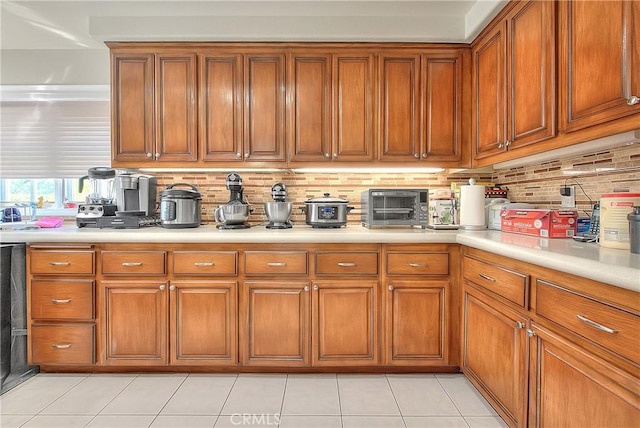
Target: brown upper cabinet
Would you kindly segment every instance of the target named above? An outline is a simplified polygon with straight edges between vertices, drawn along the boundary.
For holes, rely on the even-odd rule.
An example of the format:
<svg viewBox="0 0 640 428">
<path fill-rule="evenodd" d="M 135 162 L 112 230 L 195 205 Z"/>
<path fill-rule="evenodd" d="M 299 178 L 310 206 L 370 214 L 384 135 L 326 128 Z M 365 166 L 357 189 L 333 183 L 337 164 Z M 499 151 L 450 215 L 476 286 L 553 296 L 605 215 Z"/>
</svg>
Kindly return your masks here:
<svg viewBox="0 0 640 428">
<path fill-rule="evenodd" d="M 426 161 L 441 165 L 445 162 L 459 162 L 463 160 L 464 143 L 468 141 L 463 135 L 463 91 L 466 90 L 463 78 L 464 62 L 468 61 L 468 55 L 463 51 L 453 51 L 427 54 L 394 52 L 390 50 L 380 54 L 378 58 L 378 79 L 380 98 L 379 151 L 379 159 L 383 161 L 411 162 Z"/>
<path fill-rule="evenodd" d="M 537 143 L 555 136 L 555 2 L 530 0 L 517 3 L 507 15 L 477 40 L 472 49 L 473 77 L 473 159 L 482 159 L 515 148 Z"/>
<path fill-rule="evenodd" d="M 288 96 L 290 100 L 288 130 L 289 159 L 292 163 L 303 162 L 325 163 L 334 161 L 339 162 L 360 162 L 373 160 L 375 155 L 374 118 L 375 105 L 374 90 L 374 55 L 363 49 L 354 52 L 334 53 L 304 49 L 291 51 L 289 58 L 289 67 Z"/>
<path fill-rule="evenodd" d="M 559 24 L 559 78 L 561 119 L 560 124 L 561 130 L 568 132 L 574 131 L 640 112 L 640 3 L 636 1 L 611 0 L 603 1 L 569 1 L 558 2 Z"/>
<path fill-rule="evenodd" d="M 191 53 L 143 53 L 128 51 L 112 53 L 111 91 L 112 105 L 112 165 L 117 166 L 137 166 L 141 163 L 167 162 L 184 163 L 197 161 L 196 96 L 196 56 Z"/>
</svg>

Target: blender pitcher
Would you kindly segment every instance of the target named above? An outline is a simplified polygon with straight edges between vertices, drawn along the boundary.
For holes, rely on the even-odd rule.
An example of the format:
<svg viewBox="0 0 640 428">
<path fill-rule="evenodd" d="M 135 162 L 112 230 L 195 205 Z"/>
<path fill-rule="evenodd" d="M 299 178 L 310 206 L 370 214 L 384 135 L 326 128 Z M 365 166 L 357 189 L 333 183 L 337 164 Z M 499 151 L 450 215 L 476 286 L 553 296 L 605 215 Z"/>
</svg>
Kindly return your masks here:
<svg viewBox="0 0 640 428">
<path fill-rule="evenodd" d="M 79 179 L 79 191 L 82 192 L 84 185 L 84 181 L 88 179 L 90 188 L 90 192 L 87 198 L 87 203 L 94 204 L 107 205 L 115 203 L 115 188 L 114 186 L 116 173 L 115 169 L 107 167 L 94 167 L 88 169 L 88 175 L 84 176 Z"/>
</svg>

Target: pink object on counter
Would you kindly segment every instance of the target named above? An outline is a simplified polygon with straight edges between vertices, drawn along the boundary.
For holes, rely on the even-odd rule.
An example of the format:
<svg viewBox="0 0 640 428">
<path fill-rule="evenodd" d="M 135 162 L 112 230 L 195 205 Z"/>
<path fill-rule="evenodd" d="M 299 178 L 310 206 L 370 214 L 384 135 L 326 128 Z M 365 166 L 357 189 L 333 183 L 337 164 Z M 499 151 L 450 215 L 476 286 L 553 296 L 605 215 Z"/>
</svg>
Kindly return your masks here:
<svg viewBox="0 0 640 428">
<path fill-rule="evenodd" d="M 35 224 L 42 228 L 57 228 L 62 226 L 63 222 L 63 218 L 55 217 L 43 217 L 41 218 L 35 222 Z"/>
</svg>

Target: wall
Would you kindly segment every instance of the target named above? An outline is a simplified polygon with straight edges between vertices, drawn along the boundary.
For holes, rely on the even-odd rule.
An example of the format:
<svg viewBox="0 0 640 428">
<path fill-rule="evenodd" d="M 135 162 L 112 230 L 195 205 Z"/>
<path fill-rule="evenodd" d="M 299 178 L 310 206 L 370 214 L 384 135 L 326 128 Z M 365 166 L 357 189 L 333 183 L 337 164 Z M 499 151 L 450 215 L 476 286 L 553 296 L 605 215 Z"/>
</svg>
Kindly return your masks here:
<svg viewBox="0 0 640 428">
<path fill-rule="evenodd" d="M 249 219 L 252 224 L 267 223 L 262 203 L 272 201 L 270 190 L 273 183 L 282 182 L 287 186 L 290 200 L 294 204 L 293 218 L 294 224 L 304 224 L 304 215 L 300 209 L 308 198 L 322 197 L 327 191 L 332 196 L 349 200 L 349 205 L 356 207 L 348 217 L 349 224 L 360 224 L 360 195 L 363 190 L 377 187 L 450 188 L 452 183 L 466 183 L 471 176 L 479 181 L 491 181 L 500 186 L 508 188 L 508 197 L 513 201 L 533 203 L 537 208 L 560 208 L 559 188 L 567 181 L 567 185 L 575 185 L 577 207 L 582 215 L 591 209 L 591 203 L 577 184 L 578 182 L 592 201 L 597 201 L 602 193 L 609 193 L 620 187 L 640 194 L 640 145 L 636 144 L 604 151 L 507 170 L 499 170 L 492 173 L 420 174 L 386 174 L 364 173 L 336 174 L 329 173 L 299 174 L 288 172 L 253 172 L 241 173 L 244 182 L 246 199 L 253 205 L 254 211 Z M 171 184 L 184 182 L 196 185 L 203 196 L 203 223 L 213 223 L 213 211 L 216 206 L 227 202 L 229 194 L 225 187 L 226 172 L 214 173 L 171 173 L 157 174 L 160 190 Z M 602 167 L 613 168 L 609 171 L 595 171 Z M 582 172 L 575 175 L 566 175 L 567 171 Z"/>
</svg>

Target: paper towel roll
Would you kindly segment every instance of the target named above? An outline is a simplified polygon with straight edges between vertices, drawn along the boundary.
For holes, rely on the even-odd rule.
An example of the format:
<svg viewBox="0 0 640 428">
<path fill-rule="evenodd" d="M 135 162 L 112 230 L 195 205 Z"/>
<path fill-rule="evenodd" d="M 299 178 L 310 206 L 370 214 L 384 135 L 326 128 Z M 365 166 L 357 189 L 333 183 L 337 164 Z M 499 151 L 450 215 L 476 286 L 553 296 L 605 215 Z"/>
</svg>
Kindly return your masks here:
<svg viewBox="0 0 640 428">
<path fill-rule="evenodd" d="M 481 185 L 474 185 L 475 180 L 470 180 L 471 184 L 461 186 L 460 191 L 460 228 L 467 230 L 480 230 L 485 229 L 485 210 L 484 206 L 485 202 L 485 187 Z"/>
</svg>

